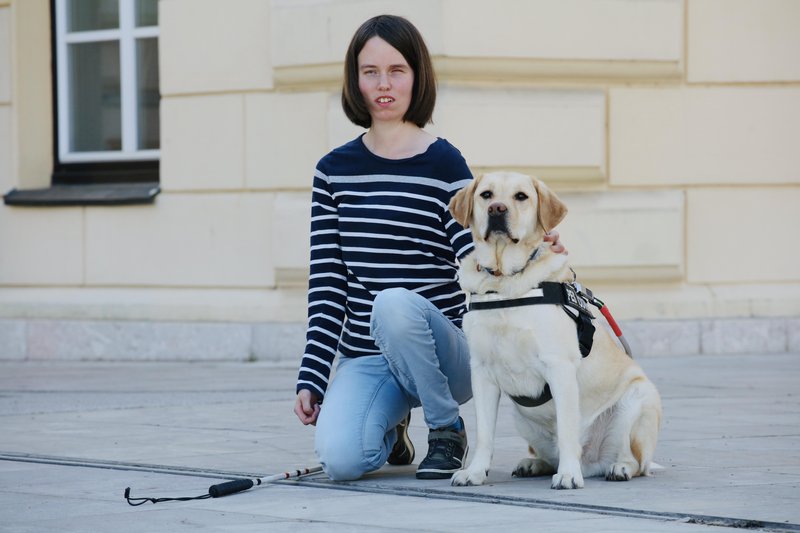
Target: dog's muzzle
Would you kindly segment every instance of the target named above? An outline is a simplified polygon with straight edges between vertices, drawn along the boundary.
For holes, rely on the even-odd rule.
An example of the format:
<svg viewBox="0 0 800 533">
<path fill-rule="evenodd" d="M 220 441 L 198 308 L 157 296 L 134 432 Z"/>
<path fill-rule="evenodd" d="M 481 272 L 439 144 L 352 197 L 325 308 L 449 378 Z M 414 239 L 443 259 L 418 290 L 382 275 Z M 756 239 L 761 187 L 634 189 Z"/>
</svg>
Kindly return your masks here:
<svg viewBox="0 0 800 533">
<path fill-rule="evenodd" d="M 487 240 L 491 233 L 500 233 L 509 234 L 506 218 L 507 212 L 507 207 L 505 204 L 498 202 L 494 202 L 488 208 L 488 220 L 487 229 L 485 237 Z"/>
</svg>

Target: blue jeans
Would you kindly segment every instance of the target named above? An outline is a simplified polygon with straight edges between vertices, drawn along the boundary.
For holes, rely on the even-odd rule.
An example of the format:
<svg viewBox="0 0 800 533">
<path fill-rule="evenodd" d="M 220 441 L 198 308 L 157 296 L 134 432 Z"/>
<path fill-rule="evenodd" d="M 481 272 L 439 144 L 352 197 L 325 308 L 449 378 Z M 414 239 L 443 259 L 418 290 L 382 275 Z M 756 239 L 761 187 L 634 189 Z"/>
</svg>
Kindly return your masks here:
<svg viewBox="0 0 800 533">
<path fill-rule="evenodd" d="M 395 427 L 401 422 L 412 408 L 422 406 L 426 424 L 430 428 L 444 427 L 455 423 L 459 415 L 459 405 L 472 398 L 468 349 L 465 335 L 435 306 L 423 297 L 406 289 L 396 288 L 381 291 L 374 301 L 371 320 L 371 333 L 382 355 L 341 359 L 326 394 L 316 426 L 316 452 L 326 473 L 334 480 L 352 480 L 381 467 L 385 462 L 397 438 Z"/>
</svg>

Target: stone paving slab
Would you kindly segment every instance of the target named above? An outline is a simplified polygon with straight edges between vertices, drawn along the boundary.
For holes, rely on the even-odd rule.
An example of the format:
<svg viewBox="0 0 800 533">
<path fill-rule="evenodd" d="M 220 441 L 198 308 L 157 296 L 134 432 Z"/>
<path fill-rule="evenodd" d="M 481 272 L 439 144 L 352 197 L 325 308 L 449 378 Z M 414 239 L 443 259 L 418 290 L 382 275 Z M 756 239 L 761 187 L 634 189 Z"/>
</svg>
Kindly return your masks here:
<svg viewBox="0 0 800 533">
<path fill-rule="evenodd" d="M 590 478 L 582 491 L 551 491 L 548 479 L 515 479 L 509 473 L 525 452 L 525 444 L 514 432 L 509 402 L 502 401 L 493 469 L 484 487 L 451 487 L 447 481 L 417 481 L 413 467 L 386 467 L 353 483 L 331 483 L 324 475 L 262 487 L 227 498 L 129 507 L 121 496 L 128 485 L 136 496 L 180 496 L 201 494 L 212 484 L 237 476 L 258 476 L 314 465 L 313 430 L 298 423 L 292 412 L 295 368 L 262 363 L 172 363 L 0 362 L 0 531 L 181 531 L 186 530 L 265 531 L 490 531 L 520 525 L 559 531 L 731 531 L 763 522 L 778 531 L 800 531 L 800 353 L 642 358 L 640 362 L 662 392 L 665 419 L 655 460 L 663 466 L 654 476 L 617 484 Z M 410 430 L 420 460 L 425 451 L 426 432 L 420 411 L 415 409 Z M 463 409 L 469 437 L 474 441 L 474 412 L 471 401 Z M 702 523 L 686 523 L 692 515 Z M 712 526 L 714 516 L 725 519 Z"/>
<path fill-rule="evenodd" d="M 702 532 L 710 530 L 708 526 L 679 522 L 603 515 L 598 513 L 563 511 L 467 501 L 456 501 L 431 497 L 415 497 L 314 488 L 289 482 L 267 486 L 227 498 L 130 507 L 118 497 L 120 476 L 99 470 L 32 464 L 20 469 L 15 463 L 0 462 L 0 472 L 5 486 L 0 504 L 0 530 L 21 533 L 51 531 L 83 533 L 89 531 L 141 532 L 194 530 L 203 531 L 279 531 L 362 532 L 366 531 L 397 532 L 499 531 L 507 528 L 533 525 L 535 529 L 568 533 L 599 532 Z M 206 486 L 202 480 L 136 472 L 124 474 L 124 479 L 137 487 L 139 492 L 156 493 L 170 487 L 185 494 L 201 493 Z M 738 531 L 735 527 L 713 527 L 712 532 Z M 58 480 L 58 487 L 52 484 L 54 478 Z"/>
</svg>

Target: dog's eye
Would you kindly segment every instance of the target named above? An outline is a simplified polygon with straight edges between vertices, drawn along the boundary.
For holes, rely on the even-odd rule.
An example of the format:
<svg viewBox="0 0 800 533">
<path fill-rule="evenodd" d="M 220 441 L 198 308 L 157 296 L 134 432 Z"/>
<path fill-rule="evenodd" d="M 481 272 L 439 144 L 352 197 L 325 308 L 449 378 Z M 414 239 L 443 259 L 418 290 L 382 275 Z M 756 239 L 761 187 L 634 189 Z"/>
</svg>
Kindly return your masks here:
<svg viewBox="0 0 800 533">
<path fill-rule="evenodd" d="M 493 194 L 492 192 L 487 190 L 488 191 L 485 191 L 480 194 L 481 198 L 485 199 L 487 200 L 492 198 Z"/>
<path fill-rule="evenodd" d="M 514 198 L 519 201 L 523 201 L 528 199 L 529 198 L 528 195 L 522 192 L 519 192 L 515 194 Z"/>
</svg>

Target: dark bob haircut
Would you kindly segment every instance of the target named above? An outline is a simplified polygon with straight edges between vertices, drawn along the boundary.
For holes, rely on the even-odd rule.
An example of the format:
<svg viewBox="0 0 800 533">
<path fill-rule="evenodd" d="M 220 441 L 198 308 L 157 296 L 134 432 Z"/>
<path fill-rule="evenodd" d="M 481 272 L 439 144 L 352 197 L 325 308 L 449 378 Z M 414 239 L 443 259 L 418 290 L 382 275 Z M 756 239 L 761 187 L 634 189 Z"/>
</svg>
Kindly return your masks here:
<svg viewBox="0 0 800 533">
<path fill-rule="evenodd" d="M 381 38 L 401 53 L 414 73 L 413 87 L 410 105 L 402 120 L 412 122 L 421 128 L 431 122 L 436 98 L 436 81 L 429 52 L 421 35 L 414 25 L 405 18 L 392 15 L 380 15 L 367 20 L 355 33 L 348 48 L 345 59 L 344 82 L 342 94 L 342 104 L 345 114 L 353 123 L 365 128 L 371 127 L 371 117 L 359 88 L 358 56 L 368 40 L 376 36 Z"/>
</svg>

